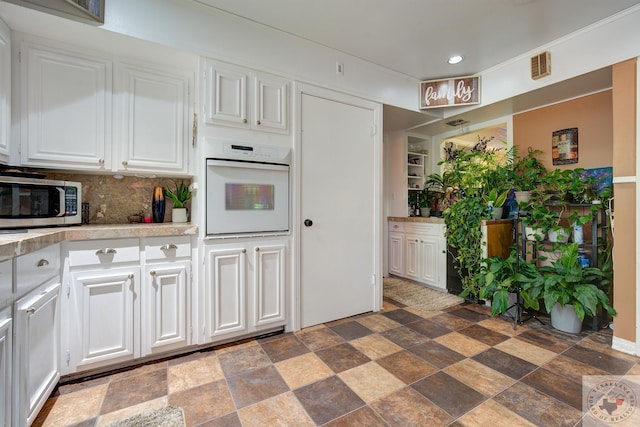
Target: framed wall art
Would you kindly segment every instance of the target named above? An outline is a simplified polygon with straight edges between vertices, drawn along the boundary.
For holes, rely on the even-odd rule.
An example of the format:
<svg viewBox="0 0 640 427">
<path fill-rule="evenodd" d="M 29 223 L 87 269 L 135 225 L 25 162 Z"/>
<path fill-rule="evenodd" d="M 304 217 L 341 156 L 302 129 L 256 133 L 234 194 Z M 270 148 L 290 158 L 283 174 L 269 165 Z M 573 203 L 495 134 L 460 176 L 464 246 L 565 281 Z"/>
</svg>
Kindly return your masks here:
<svg viewBox="0 0 640 427">
<path fill-rule="evenodd" d="M 578 163 L 578 128 L 568 128 L 570 129 L 557 130 L 552 133 L 552 155 L 553 165 L 562 165 Z"/>
</svg>

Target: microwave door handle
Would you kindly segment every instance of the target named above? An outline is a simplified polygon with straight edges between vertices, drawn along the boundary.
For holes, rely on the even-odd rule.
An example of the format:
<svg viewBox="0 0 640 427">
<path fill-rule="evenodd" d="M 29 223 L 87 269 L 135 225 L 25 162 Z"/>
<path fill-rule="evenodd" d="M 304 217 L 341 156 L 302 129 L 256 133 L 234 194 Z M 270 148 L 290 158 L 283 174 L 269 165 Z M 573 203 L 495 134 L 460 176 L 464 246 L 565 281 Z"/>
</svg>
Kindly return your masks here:
<svg viewBox="0 0 640 427">
<path fill-rule="evenodd" d="M 58 215 L 55 216 L 60 217 L 61 217 L 65 215 L 66 211 L 65 200 L 65 192 L 64 187 L 57 187 L 57 189 L 59 193 L 59 201 L 60 211 Z"/>
</svg>

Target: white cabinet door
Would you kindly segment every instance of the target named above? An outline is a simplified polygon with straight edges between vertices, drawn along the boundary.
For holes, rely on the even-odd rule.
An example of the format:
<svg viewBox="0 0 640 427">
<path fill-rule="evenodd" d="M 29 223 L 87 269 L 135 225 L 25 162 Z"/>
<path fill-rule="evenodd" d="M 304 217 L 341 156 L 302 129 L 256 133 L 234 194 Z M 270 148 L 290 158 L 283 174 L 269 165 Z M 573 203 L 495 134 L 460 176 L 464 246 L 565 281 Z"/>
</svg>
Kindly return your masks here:
<svg viewBox="0 0 640 427">
<path fill-rule="evenodd" d="M 283 243 L 276 245 L 260 245 L 255 247 L 253 252 L 254 254 L 252 267 L 253 272 L 254 326 L 259 327 L 285 321 L 286 279 L 285 261 L 286 251 L 286 247 Z"/>
<path fill-rule="evenodd" d="M 404 258 L 403 254 L 405 245 L 405 238 L 404 233 L 390 232 L 389 235 L 389 272 L 401 276 L 405 274 L 404 263 Z"/>
<path fill-rule="evenodd" d="M 420 281 L 433 286 L 438 286 L 438 261 L 439 249 L 438 238 L 431 236 L 421 235 L 418 236 L 419 242 L 420 263 L 419 270 L 420 274 L 419 279 Z"/>
<path fill-rule="evenodd" d="M 12 326 L 11 309 L 9 308 L 0 311 L 0 427 L 9 427 L 11 422 L 12 408 L 12 395 L 11 391 L 12 379 Z"/>
<path fill-rule="evenodd" d="M 419 239 L 417 235 L 407 234 L 405 237 L 405 247 L 406 263 L 405 276 L 412 279 L 419 280 L 419 270 L 421 262 L 420 259 L 420 250 Z"/>
<path fill-rule="evenodd" d="M 207 333 L 208 337 L 213 337 L 247 331 L 246 312 L 246 248 L 241 245 L 218 249 L 212 248 L 207 251 L 205 292 L 206 298 L 205 307 L 206 313 Z"/>
<path fill-rule="evenodd" d="M 11 53 L 10 30 L 8 26 L 0 18 L 0 163 L 8 163 L 10 155 L 10 139 L 11 117 Z"/>
<path fill-rule="evenodd" d="M 60 282 L 59 278 L 54 278 L 46 284 L 17 301 L 14 310 L 16 334 L 16 339 L 14 352 L 14 370 L 15 374 L 14 389 L 14 426 L 26 426 L 30 425 L 57 384 L 60 377 L 60 335 L 59 302 Z"/>
<path fill-rule="evenodd" d="M 187 325 L 187 286 L 189 280 L 190 261 L 181 261 L 168 264 L 146 265 L 146 278 L 143 284 L 142 297 L 144 306 L 142 310 L 143 315 L 142 336 L 142 356 L 187 346 L 189 343 Z"/>
<path fill-rule="evenodd" d="M 100 269 L 71 273 L 71 311 L 75 317 L 71 319 L 69 332 L 71 337 L 69 360 L 71 371 L 78 371 L 132 359 L 139 356 L 139 332 L 135 325 L 139 325 L 140 267 L 122 267 L 118 268 Z"/>
<path fill-rule="evenodd" d="M 75 170 L 109 170 L 111 165 L 110 146 L 112 83 L 112 65 L 110 61 L 35 45 L 26 42 L 21 45 L 21 120 L 22 164 L 32 166 L 71 168 Z"/>
<path fill-rule="evenodd" d="M 223 125 L 279 133 L 288 133 L 289 97 L 289 81 L 280 77 L 262 73 L 258 73 L 228 64 L 205 60 L 205 123 Z"/>
<path fill-rule="evenodd" d="M 190 76 L 185 73 L 143 67 L 127 64 L 118 64 L 116 70 L 116 92 L 120 98 L 116 106 L 115 136 L 119 141 L 120 150 L 115 168 L 124 171 L 187 173 L 187 153 L 189 129 L 188 113 Z"/>
<path fill-rule="evenodd" d="M 207 60 L 205 61 L 206 73 L 207 78 L 205 84 L 206 95 L 205 99 L 206 113 L 205 122 L 211 124 L 222 124 L 240 127 L 250 127 L 247 112 L 247 86 L 249 77 L 248 71 L 241 68 L 226 64 L 222 64 Z"/>
<path fill-rule="evenodd" d="M 252 125 L 257 130 L 262 130 L 274 132 L 286 133 L 288 129 L 288 109 L 289 85 L 288 81 L 278 77 L 261 74 L 253 75 L 252 87 L 254 108 L 253 109 L 253 120 Z"/>
</svg>

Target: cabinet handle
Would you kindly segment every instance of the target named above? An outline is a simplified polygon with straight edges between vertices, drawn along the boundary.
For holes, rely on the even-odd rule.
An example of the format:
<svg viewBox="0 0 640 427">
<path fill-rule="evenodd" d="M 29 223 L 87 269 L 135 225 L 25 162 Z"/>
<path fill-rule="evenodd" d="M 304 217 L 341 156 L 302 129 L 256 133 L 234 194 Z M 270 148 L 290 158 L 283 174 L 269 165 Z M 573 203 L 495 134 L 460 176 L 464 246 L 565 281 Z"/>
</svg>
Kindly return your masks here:
<svg viewBox="0 0 640 427">
<path fill-rule="evenodd" d="M 100 248 L 97 252 L 96 250 L 96 255 L 113 254 L 117 253 L 117 251 L 115 249 L 111 248 L 105 248 L 101 249 Z"/>
<path fill-rule="evenodd" d="M 152 271 L 154 270 L 150 271 L 150 275 L 152 276 L 155 276 L 156 275 L 156 271 Z"/>
<path fill-rule="evenodd" d="M 243 124 L 244 122 L 246 124 L 248 121 L 245 117 L 243 120 Z"/>
<path fill-rule="evenodd" d="M 242 249 L 242 253 L 246 253 L 246 249 Z"/>
<path fill-rule="evenodd" d="M 98 160 L 98 163 L 102 165 L 105 163 L 105 160 L 102 158 Z"/>
<path fill-rule="evenodd" d="M 171 250 L 176 250 L 177 248 L 177 246 L 176 245 L 171 243 L 172 244 L 165 244 L 160 247 L 161 252 L 162 251 Z"/>
<path fill-rule="evenodd" d="M 133 274 L 129 274 L 128 277 L 128 279 L 132 280 L 134 279 L 134 275 Z"/>
<path fill-rule="evenodd" d="M 256 123 L 257 125 L 261 125 L 261 121 L 259 120 L 257 120 Z"/>
<path fill-rule="evenodd" d="M 126 161 L 122 161 L 122 165 L 126 167 L 128 164 L 128 162 Z"/>
<path fill-rule="evenodd" d="M 259 246 L 258 248 L 257 246 L 255 249 L 256 252 L 259 252 L 260 250 Z"/>
<path fill-rule="evenodd" d="M 26 314 L 31 315 L 35 313 L 36 309 L 35 307 L 30 307 L 25 310 L 25 312 Z"/>
<path fill-rule="evenodd" d="M 37 264 L 37 267 L 43 267 L 49 265 L 49 264 L 48 260 L 44 259 L 40 259 Z"/>
</svg>

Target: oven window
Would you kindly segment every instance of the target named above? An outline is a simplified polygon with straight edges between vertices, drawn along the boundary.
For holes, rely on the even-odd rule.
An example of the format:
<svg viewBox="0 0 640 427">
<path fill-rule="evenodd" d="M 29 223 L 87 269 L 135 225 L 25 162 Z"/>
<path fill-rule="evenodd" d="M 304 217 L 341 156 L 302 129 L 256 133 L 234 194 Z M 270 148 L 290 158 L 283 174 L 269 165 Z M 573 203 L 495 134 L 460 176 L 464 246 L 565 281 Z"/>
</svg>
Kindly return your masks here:
<svg viewBox="0 0 640 427">
<path fill-rule="evenodd" d="M 234 210 L 247 210 L 251 211 L 260 210 L 274 210 L 274 185 L 268 184 L 227 183 L 225 185 L 225 208 L 227 211 Z"/>
</svg>

